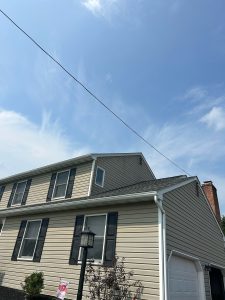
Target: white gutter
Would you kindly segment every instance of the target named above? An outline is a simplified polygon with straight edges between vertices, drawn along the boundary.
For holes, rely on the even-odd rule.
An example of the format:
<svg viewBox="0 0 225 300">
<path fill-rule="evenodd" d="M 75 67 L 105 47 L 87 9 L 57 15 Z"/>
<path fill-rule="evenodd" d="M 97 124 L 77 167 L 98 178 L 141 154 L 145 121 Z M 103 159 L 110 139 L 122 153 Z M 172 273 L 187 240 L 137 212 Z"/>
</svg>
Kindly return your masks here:
<svg viewBox="0 0 225 300">
<path fill-rule="evenodd" d="M 162 199 L 159 198 L 157 194 L 154 197 L 155 204 L 156 204 L 158 208 L 158 212 L 159 232 L 159 262 L 160 282 L 160 300 L 167 300 L 167 267 L 166 262 L 167 264 L 166 257 L 166 228 L 165 211 L 162 206 Z"/>
<path fill-rule="evenodd" d="M 62 200 L 58 201 L 46 202 L 42 204 L 31 205 L 22 207 L 12 207 L 5 209 L 0 209 L 0 217 L 18 216 L 19 215 L 31 214 L 44 213 L 58 211 L 75 209 L 95 207 L 106 206 L 121 204 L 133 203 L 142 202 L 146 202 L 150 200 L 154 200 L 154 196 L 156 195 L 156 192 L 146 192 L 142 193 L 128 194 L 123 195 L 104 197 L 101 198 L 85 199 L 78 200 L 75 198 L 68 200 Z"/>
</svg>

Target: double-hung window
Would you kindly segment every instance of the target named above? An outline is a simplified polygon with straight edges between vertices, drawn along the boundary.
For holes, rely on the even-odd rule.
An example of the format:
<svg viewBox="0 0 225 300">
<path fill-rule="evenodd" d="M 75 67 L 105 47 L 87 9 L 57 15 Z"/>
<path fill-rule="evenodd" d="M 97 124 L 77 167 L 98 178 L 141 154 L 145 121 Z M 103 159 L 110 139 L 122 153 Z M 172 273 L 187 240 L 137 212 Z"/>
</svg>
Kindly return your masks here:
<svg viewBox="0 0 225 300">
<path fill-rule="evenodd" d="M 54 188 L 53 194 L 52 198 L 63 198 L 65 197 L 68 183 L 69 175 L 70 171 L 68 170 L 66 171 L 58 172 L 57 175 Z"/>
<path fill-rule="evenodd" d="M 29 220 L 22 220 L 20 226 L 15 244 L 11 259 L 12 261 L 23 260 L 27 260 L 36 262 L 40 262 L 44 245 L 45 239 L 47 232 L 49 222 L 49 218 L 43 218 L 45 219 Z"/>
<path fill-rule="evenodd" d="M 95 264 L 96 263 L 101 263 L 103 262 L 103 258 L 105 241 L 106 229 L 107 215 L 105 214 L 103 215 L 95 215 L 85 216 L 83 227 L 83 230 L 88 229 L 95 233 L 94 246 L 94 247 L 89 249 L 87 259 L 89 260 L 93 260 Z M 83 249 L 81 247 L 80 250 L 79 260 L 82 260 Z"/>
<path fill-rule="evenodd" d="M 26 228 L 24 232 L 24 233 L 20 249 L 19 253 L 18 258 L 28 259 L 32 260 L 33 258 L 36 247 L 40 229 L 41 224 L 41 220 L 35 220 L 33 221 L 27 221 Z"/>
<path fill-rule="evenodd" d="M 28 181 L 25 181 L 17 183 L 15 192 L 13 197 L 12 204 L 12 205 L 16 205 L 21 204 L 24 194 L 27 182 Z"/>
<path fill-rule="evenodd" d="M 94 247 L 88 249 L 88 260 L 92 261 L 96 264 L 102 264 L 105 266 L 111 267 L 114 265 L 116 249 L 117 221 L 118 223 L 118 212 L 110 212 L 103 214 L 103 213 L 96 215 L 77 215 L 75 219 L 75 223 L 70 255 L 69 264 L 71 265 L 75 265 L 81 262 L 83 254 L 83 249 L 80 245 L 81 239 L 81 233 L 84 229 L 88 229 L 95 233 Z"/>
</svg>

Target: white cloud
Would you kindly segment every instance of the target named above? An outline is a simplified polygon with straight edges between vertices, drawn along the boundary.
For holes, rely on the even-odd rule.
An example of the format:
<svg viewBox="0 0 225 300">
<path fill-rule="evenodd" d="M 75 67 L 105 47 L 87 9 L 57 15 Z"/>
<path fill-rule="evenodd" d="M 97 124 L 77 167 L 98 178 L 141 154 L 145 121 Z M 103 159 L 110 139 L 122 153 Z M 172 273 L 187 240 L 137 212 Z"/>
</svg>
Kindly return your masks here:
<svg viewBox="0 0 225 300">
<path fill-rule="evenodd" d="M 109 18 L 113 11 L 114 12 L 118 12 L 118 5 L 121 0 L 120 1 L 116 0 L 83 0 L 82 3 L 83 5 L 95 15 L 100 15 L 106 18 Z"/>
<path fill-rule="evenodd" d="M 100 13 L 102 9 L 102 5 L 100 0 L 85 0 L 83 3 L 85 7 L 91 11 L 92 13 L 97 14 L 95 13 Z"/>
<path fill-rule="evenodd" d="M 155 124 L 148 127 L 145 131 L 144 137 L 169 158 L 171 159 L 192 176 L 197 175 L 201 182 L 208 180 L 212 180 L 217 188 L 222 213 L 225 214 L 225 192 L 224 183 L 225 177 L 223 172 L 225 160 L 225 141 L 223 132 L 219 131 L 208 131 L 207 134 L 202 126 L 197 126 L 197 122 L 191 122 L 175 123 L 177 124 L 168 123 L 161 126 Z M 142 144 L 141 146 L 139 143 L 132 150 L 143 152 L 157 178 L 185 174 L 183 171 L 178 169 L 152 149 Z"/>
<path fill-rule="evenodd" d="M 213 107 L 210 111 L 201 118 L 200 121 L 206 124 L 207 124 L 207 126 L 216 130 L 217 131 L 224 129 L 225 129 L 225 110 L 221 107 Z"/>
<path fill-rule="evenodd" d="M 185 113 L 187 115 L 193 115 L 206 114 L 207 111 L 215 106 L 219 106 L 220 105 L 225 104 L 225 96 L 223 92 L 221 93 L 220 89 L 220 85 L 215 85 L 214 87 L 208 88 L 200 86 L 196 86 L 189 89 L 180 97 L 178 99 L 186 102 L 186 107 L 189 106 Z"/>
<path fill-rule="evenodd" d="M 187 123 L 185 124 L 166 124 L 160 128 L 161 127 L 152 126 L 147 129 L 144 136 L 147 140 L 151 141 L 152 144 L 169 158 L 185 169 L 188 173 L 197 174 L 201 164 L 205 167 L 209 167 L 209 163 L 212 163 L 224 157 L 225 149 L 225 142 L 219 137 L 215 137 L 212 133 L 205 136 L 203 133 L 201 128 L 196 129 L 196 124 Z M 183 172 L 174 166 L 168 161 L 153 150 L 150 151 L 146 149 L 147 156 L 149 157 L 150 164 L 156 172 L 158 177 L 161 177 L 183 173 Z M 207 160 L 207 164 L 202 164 Z"/>
<path fill-rule="evenodd" d="M 200 86 L 196 86 L 196 87 L 191 88 L 188 90 L 186 92 L 182 98 L 194 101 L 198 101 L 208 96 L 208 93 L 206 89 Z"/>
<path fill-rule="evenodd" d="M 0 110 L 0 133 L 1 137 L 0 158 L 0 177 L 4 177 L 13 174 L 50 163 L 70 158 L 87 152 L 87 149 L 82 149 L 81 147 L 73 151 L 72 146 L 66 136 L 64 135 L 57 122 L 50 122 L 50 114 L 44 114 L 42 124 L 38 125 L 30 121 L 23 115 L 13 111 L 5 110 Z"/>
</svg>

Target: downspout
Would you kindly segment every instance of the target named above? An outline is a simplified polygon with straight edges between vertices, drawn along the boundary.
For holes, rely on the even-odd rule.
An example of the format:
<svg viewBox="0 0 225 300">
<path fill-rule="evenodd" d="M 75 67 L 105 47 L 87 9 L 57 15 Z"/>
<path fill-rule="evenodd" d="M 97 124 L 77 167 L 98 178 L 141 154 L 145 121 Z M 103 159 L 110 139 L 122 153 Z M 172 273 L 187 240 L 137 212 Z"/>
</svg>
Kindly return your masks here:
<svg viewBox="0 0 225 300">
<path fill-rule="evenodd" d="M 158 195 L 154 195 L 154 201 L 158 208 L 159 231 L 159 250 L 160 260 L 159 264 L 160 278 L 160 300 L 167 300 L 167 275 L 166 256 L 166 230 L 165 223 L 166 225 L 165 215 L 165 211 L 162 206 L 162 201 L 163 200 L 159 199 Z"/>
</svg>

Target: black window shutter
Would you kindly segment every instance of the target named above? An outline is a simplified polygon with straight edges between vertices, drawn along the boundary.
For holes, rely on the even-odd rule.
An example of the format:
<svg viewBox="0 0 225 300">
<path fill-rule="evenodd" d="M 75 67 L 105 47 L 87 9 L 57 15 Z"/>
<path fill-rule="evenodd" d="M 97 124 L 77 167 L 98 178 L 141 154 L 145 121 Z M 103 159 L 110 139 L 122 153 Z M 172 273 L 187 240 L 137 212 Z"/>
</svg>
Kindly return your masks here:
<svg viewBox="0 0 225 300">
<path fill-rule="evenodd" d="M 12 202 L 15 192 L 17 184 L 18 183 L 14 183 L 10 197 L 8 203 L 7 207 L 10 207 L 12 203 Z"/>
<path fill-rule="evenodd" d="M 118 212 L 110 212 L 107 217 L 107 221 L 106 238 L 105 246 L 104 261 L 104 266 L 112 267 L 114 263 L 115 258 L 116 240 L 117 232 Z"/>
<path fill-rule="evenodd" d="M 74 231 L 72 243 L 70 256 L 69 263 L 71 265 L 76 265 L 78 261 L 79 252 L 80 246 L 81 234 L 83 226 L 84 219 L 84 215 L 78 215 L 80 216 L 76 216 Z"/>
<path fill-rule="evenodd" d="M 11 259 L 13 261 L 17 261 L 17 259 L 19 252 L 21 244 L 23 237 L 27 222 L 27 220 L 23 220 L 22 222 L 21 220 L 21 223 L 17 238 L 14 249 Z"/>
<path fill-rule="evenodd" d="M 43 249 L 46 235 L 48 227 L 49 222 L 49 218 L 44 218 L 46 219 L 42 219 L 42 221 L 39 235 L 36 248 L 35 251 L 33 261 L 36 262 L 40 262 Z"/>
<path fill-rule="evenodd" d="M 71 198 L 73 189 L 74 181 L 76 173 L 76 168 L 72 168 L 70 171 L 70 173 L 68 183 L 66 194 L 66 198 Z"/>
<path fill-rule="evenodd" d="M 1 201 L 5 188 L 5 186 L 0 186 L 0 201 Z"/>
<path fill-rule="evenodd" d="M 31 179 L 27 180 L 27 181 L 24 193 L 22 200 L 21 205 L 25 205 L 26 203 L 27 198 L 29 191 L 31 185 L 32 179 Z"/>
<path fill-rule="evenodd" d="M 57 173 L 53 173 L 51 177 L 49 188 L 46 201 L 51 201 L 52 196 L 55 182 Z"/>
</svg>

